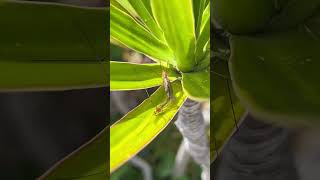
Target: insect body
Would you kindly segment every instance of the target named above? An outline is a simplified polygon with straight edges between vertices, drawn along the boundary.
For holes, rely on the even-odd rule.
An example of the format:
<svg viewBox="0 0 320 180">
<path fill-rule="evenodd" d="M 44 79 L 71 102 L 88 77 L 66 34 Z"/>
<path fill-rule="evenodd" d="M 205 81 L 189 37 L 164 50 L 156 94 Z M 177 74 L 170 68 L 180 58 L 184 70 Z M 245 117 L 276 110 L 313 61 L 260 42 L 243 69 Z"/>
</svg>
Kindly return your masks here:
<svg viewBox="0 0 320 180">
<path fill-rule="evenodd" d="M 162 75 L 163 85 L 166 95 L 167 96 L 165 101 L 159 105 L 155 107 L 157 108 L 155 109 L 154 114 L 157 115 L 161 113 L 162 113 L 169 103 L 173 101 L 174 100 L 173 91 L 170 80 L 169 81 L 168 74 L 164 71 L 162 71 Z"/>
</svg>

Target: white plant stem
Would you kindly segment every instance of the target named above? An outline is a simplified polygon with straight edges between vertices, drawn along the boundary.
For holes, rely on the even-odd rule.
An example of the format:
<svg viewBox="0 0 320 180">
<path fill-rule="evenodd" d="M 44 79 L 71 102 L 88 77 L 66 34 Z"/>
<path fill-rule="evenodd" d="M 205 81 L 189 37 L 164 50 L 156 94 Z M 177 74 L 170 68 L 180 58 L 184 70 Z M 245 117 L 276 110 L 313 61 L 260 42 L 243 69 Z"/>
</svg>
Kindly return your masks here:
<svg viewBox="0 0 320 180">
<path fill-rule="evenodd" d="M 142 171 L 144 179 L 145 180 L 153 180 L 152 175 L 152 171 L 151 167 L 146 161 L 141 158 L 137 156 L 136 156 L 132 158 L 129 162 L 134 166 L 138 168 Z"/>
<path fill-rule="evenodd" d="M 184 175 L 189 161 L 190 160 L 190 156 L 186 148 L 186 144 L 184 140 L 182 140 L 182 141 L 179 148 L 176 156 L 174 169 L 173 174 L 174 177 L 179 177 Z"/>
</svg>

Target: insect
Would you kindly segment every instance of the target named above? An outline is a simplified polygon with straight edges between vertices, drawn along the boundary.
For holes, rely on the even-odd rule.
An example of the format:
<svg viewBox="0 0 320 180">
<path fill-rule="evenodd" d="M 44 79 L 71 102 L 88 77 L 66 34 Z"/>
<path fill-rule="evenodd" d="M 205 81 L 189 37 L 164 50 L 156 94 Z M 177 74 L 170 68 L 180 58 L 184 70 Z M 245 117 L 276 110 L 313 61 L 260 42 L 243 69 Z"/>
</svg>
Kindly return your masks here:
<svg viewBox="0 0 320 180">
<path fill-rule="evenodd" d="M 165 111 L 166 107 L 168 107 L 169 104 L 175 100 L 173 93 L 173 88 L 172 88 L 170 80 L 167 72 L 163 69 L 162 70 L 161 76 L 162 78 L 162 84 L 164 88 L 165 94 L 166 92 L 166 100 L 159 105 L 156 106 L 154 113 L 154 115 L 158 115 Z M 161 63 L 160 61 L 160 66 L 162 69 Z M 168 67 L 168 64 L 167 65 Z"/>
<path fill-rule="evenodd" d="M 163 84 L 162 82 L 167 98 L 166 96 L 166 100 L 162 103 L 160 105 L 156 106 L 156 108 L 154 112 L 155 115 L 157 115 L 161 113 L 170 102 L 174 101 L 173 91 L 170 80 L 169 81 L 168 75 L 166 71 L 162 70 L 162 76 Z"/>
</svg>

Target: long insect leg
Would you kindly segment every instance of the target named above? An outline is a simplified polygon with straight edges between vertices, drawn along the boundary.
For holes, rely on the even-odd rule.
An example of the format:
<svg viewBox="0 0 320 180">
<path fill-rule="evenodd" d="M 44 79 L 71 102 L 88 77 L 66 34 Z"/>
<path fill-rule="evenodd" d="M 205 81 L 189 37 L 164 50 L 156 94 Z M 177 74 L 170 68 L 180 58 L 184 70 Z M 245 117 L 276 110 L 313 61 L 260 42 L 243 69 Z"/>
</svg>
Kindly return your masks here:
<svg viewBox="0 0 320 180">
<path fill-rule="evenodd" d="M 211 71 L 213 74 L 218 76 L 224 79 L 225 79 L 226 83 L 227 91 L 229 99 L 231 106 L 232 114 L 235 126 L 236 126 L 236 127 L 237 132 L 239 128 L 238 125 L 236 117 L 235 112 L 232 96 L 232 91 L 230 86 L 231 82 L 231 78 L 225 75 L 218 73 L 214 71 Z"/>
<path fill-rule="evenodd" d="M 231 105 L 232 112 L 235 125 L 237 129 L 238 132 L 239 129 L 238 124 L 236 119 L 234 107 L 231 93 L 231 89 L 229 84 L 230 82 L 228 78 L 226 81 L 227 82 L 227 86 L 229 97 L 229 98 Z"/>
</svg>

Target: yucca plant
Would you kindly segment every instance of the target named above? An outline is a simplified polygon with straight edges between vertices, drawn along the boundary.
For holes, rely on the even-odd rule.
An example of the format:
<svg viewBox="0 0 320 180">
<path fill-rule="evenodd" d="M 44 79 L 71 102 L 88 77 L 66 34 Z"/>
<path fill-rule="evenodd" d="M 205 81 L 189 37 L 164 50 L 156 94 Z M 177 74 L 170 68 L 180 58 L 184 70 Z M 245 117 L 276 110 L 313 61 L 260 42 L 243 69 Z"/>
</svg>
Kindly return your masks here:
<svg viewBox="0 0 320 180">
<path fill-rule="evenodd" d="M 108 8 L 86 8 L 60 4 L 5 0 L 0 0 L 0 91 L 10 92 L 15 91 L 50 91 L 80 89 L 100 87 L 108 87 L 107 75 L 108 65 L 107 61 L 108 53 Z M 62 160 L 44 175 L 40 179 L 70 179 L 81 178 L 98 180 L 107 178 L 107 150 L 108 130 L 106 127 L 101 133 L 70 155 Z"/>
<path fill-rule="evenodd" d="M 259 1 L 249 0 L 240 1 L 226 0 L 213 0 L 212 18 L 214 26 L 213 31 L 214 50 L 213 77 L 214 87 L 212 96 L 214 109 L 212 116 L 214 124 L 211 129 L 211 137 L 215 140 L 213 148 L 217 156 L 236 128 L 235 122 L 240 122 L 240 118 L 245 120 L 244 131 L 238 131 L 235 138 L 229 144 L 225 150 L 226 158 L 222 158 L 221 169 L 217 179 L 257 179 L 259 173 L 259 178 L 266 179 L 278 178 L 283 179 L 297 179 L 294 166 L 287 145 L 287 134 L 275 126 L 252 122 L 255 118 L 263 120 L 273 124 L 293 127 L 315 126 L 319 125 L 319 108 L 320 102 L 318 70 L 319 66 L 320 32 L 320 16 L 319 12 L 320 0 L 276 0 L 272 1 L 266 0 Z M 237 96 L 232 93 L 231 85 Z M 248 115 L 247 110 L 252 116 Z"/>
<path fill-rule="evenodd" d="M 110 87 L 111 91 L 118 91 L 142 89 L 158 86 L 161 86 L 150 97 L 111 126 L 110 133 L 110 171 L 112 172 L 132 157 L 142 149 L 160 133 L 169 123 L 174 117 L 186 100 L 189 99 L 186 104 L 194 103 L 193 107 L 198 105 L 201 101 L 208 101 L 210 97 L 210 8 L 209 0 L 199 0 L 197 1 L 187 0 L 111 0 L 110 9 L 110 26 L 111 42 L 117 45 L 126 47 L 143 54 L 152 59 L 156 63 L 146 64 L 137 64 L 114 61 L 110 61 Z M 200 128 L 204 134 L 202 143 L 207 146 L 205 130 Z M 203 120 L 198 112 L 199 122 L 203 124 Z M 184 114 L 183 111 L 178 115 L 182 118 Z M 190 120 L 193 117 L 183 117 Z M 185 105 L 188 112 L 190 107 Z M 209 153 L 207 153 L 207 159 L 209 159 Z M 188 135 L 184 137 L 188 139 Z M 181 122 L 178 117 L 178 122 Z"/>
</svg>

